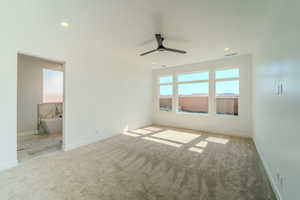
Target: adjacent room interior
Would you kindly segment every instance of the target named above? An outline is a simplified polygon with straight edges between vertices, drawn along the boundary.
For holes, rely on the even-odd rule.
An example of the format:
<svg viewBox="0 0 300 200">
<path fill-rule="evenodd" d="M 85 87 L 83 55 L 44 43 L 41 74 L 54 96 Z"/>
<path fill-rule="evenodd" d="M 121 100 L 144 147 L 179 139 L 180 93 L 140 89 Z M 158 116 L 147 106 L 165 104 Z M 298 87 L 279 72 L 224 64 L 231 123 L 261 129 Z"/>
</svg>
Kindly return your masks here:
<svg viewBox="0 0 300 200">
<path fill-rule="evenodd" d="M 257 0 L 247 1 L 229 0 L 225 1 L 213 0 L 147 0 L 119 1 L 99 0 L 95 1 L 75 0 L 71 2 L 66 0 L 29 0 L 25 1 L 5 0 L 0 3 L 0 18 L 2 30 L 0 40 L 0 111 L 0 199 L 29 200 L 63 200 L 67 199 L 86 200 L 153 200 L 296 200 L 299 195 L 300 161 L 299 150 L 300 112 L 300 39 L 299 12 L 300 0 Z"/>
<path fill-rule="evenodd" d="M 17 119 L 17 145 L 18 157 L 19 163 L 35 157 L 48 153 L 57 151 L 62 149 L 63 131 L 63 115 L 64 83 L 63 79 L 64 75 L 64 64 L 44 59 L 26 55 L 18 54 L 18 82 Z"/>
</svg>

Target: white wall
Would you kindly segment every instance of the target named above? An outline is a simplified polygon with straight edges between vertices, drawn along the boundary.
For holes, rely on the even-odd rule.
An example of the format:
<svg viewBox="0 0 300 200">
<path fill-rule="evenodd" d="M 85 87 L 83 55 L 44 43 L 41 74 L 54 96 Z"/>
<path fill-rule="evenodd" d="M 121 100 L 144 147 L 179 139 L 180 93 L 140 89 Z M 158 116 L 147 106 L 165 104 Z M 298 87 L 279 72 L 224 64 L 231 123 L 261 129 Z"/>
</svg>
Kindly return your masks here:
<svg viewBox="0 0 300 200">
<path fill-rule="evenodd" d="M 153 70 L 153 97 L 154 111 L 153 119 L 154 123 L 164 125 L 207 131 L 245 137 L 252 137 L 252 95 L 251 97 L 252 89 L 251 75 L 252 57 L 249 55 L 242 55 L 244 56 L 239 56 L 194 64 Z M 239 114 L 238 116 L 232 116 L 216 115 L 212 113 L 207 114 L 196 114 L 182 113 L 159 111 L 158 107 L 157 88 L 158 90 L 157 79 L 158 75 L 175 74 L 182 72 L 195 72 L 203 70 L 214 70 L 220 68 L 236 68 L 240 68 L 240 91 Z M 210 102 L 211 106 L 213 103 L 213 98 Z"/>
<path fill-rule="evenodd" d="M 31 132 L 37 130 L 37 125 L 38 121 L 37 116 L 37 105 L 43 103 L 43 69 L 46 68 L 61 71 L 63 71 L 63 65 L 57 63 L 44 60 L 24 55 L 18 55 L 18 98 L 17 103 L 18 101 L 17 113 L 18 117 L 17 122 L 17 132 L 22 133 Z"/>
<path fill-rule="evenodd" d="M 8 48 L 3 51 L 1 49 L 0 58 L 1 62 L 0 71 L 0 90 L 2 91 L 0 95 L 0 109 L 2 114 L 0 116 L 1 127 L 0 136 L 1 137 L 0 144 L 0 170 L 8 168 L 13 166 L 17 164 L 16 143 L 16 135 L 17 129 L 16 120 L 17 106 L 16 108 L 17 100 L 17 90 L 16 92 L 17 84 L 17 66 L 17 56 L 13 54 L 12 48 Z"/>
<path fill-rule="evenodd" d="M 17 118 L 17 53 L 20 52 L 59 61 L 65 61 L 65 85 L 66 89 L 65 108 L 65 132 L 66 136 L 64 146 L 66 150 L 85 144 L 93 142 L 118 134 L 127 126 L 134 128 L 151 123 L 152 104 L 151 99 L 151 70 L 135 63 L 119 58 L 117 53 L 112 54 L 108 48 L 112 47 L 103 42 L 110 42 L 108 38 L 100 40 L 92 40 L 90 36 L 95 33 L 80 27 L 82 18 L 86 16 L 82 9 L 86 1 L 73 0 L 71 7 L 68 1 L 55 0 L 51 1 L 40 1 L 36 0 L 22 1 L 12 0 L 1 3 L 0 14 L 1 31 L 0 40 L 0 108 L 1 112 L 0 119 L 1 126 L 0 137 L 0 170 L 16 165 L 17 161 L 16 150 Z M 69 29 L 62 28 L 59 24 L 64 15 L 74 20 Z M 105 25 L 110 21 L 99 22 Z"/>
<path fill-rule="evenodd" d="M 254 82 L 253 92 L 254 96 L 254 138 L 258 149 L 265 163 L 265 166 L 269 173 L 277 192 L 281 195 L 283 200 L 294 200 L 299 198 L 300 194 L 299 186 L 300 182 L 300 147 L 299 143 L 300 139 L 300 36 L 300 28 L 299 23 L 300 15 L 299 11 L 300 5 L 300 0 L 287 0 L 289 1 L 273 0 L 269 8 L 262 31 L 257 50 L 254 55 L 254 68 L 253 72 Z M 283 96 L 277 96 L 277 87 L 279 83 L 283 83 Z M 283 177 L 283 188 L 279 183 L 277 179 L 277 172 Z"/>
</svg>

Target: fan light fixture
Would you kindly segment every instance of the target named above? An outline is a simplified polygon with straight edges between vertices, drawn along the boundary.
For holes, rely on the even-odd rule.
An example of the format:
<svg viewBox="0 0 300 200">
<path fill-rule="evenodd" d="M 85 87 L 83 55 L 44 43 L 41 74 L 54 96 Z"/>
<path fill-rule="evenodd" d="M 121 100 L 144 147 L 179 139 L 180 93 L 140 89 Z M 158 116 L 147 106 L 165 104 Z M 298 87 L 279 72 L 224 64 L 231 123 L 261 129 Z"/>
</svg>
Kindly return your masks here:
<svg viewBox="0 0 300 200">
<path fill-rule="evenodd" d="M 156 49 L 140 54 L 140 56 L 144 56 L 151 53 L 158 51 L 162 52 L 165 51 L 173 52 L 182 54 L 186 54 L 187 52 L 182 50 L 174 49 L 165 47 L 163 44 L 164 38 L 160 35 L 162 34 L 155 34 L 155 36 L 158 46 Z"/>
<path fill-rule="evenodd" d="M 62 22 L 59 24 L 63 27 L 68 28 L 69 26 L 70 25 L 66 22 Z"/>
</svg>

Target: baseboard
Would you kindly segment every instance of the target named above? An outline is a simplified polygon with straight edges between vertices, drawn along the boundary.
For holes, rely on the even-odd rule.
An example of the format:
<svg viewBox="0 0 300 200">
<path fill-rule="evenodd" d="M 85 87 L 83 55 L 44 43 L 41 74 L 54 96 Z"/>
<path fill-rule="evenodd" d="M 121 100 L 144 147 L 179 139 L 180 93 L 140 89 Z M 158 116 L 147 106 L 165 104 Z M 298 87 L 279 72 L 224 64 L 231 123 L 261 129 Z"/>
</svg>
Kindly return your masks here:
<svg viewBox="0 0 300 200">
<path fill-rule="evenodd" d="M 20 132 L 18 134 L 19 136 L 23 136 L 34 135 L 39 133 L 38 130 L 30 130 L 32 131 L 28 131 Z"/>
<path fill-rule="evenodd" d="M 261 149 L 255 139 L 255 138 L 254 136 L 253 140 L 255 144 L 256 148 L 261 160 L 265 170 L 269 179 L 273 190 L 277 198 L 277 200 L 283 200 L 283 199 L 280 193 L 279 189 L 275 183 L 275 180 L 271 173 L 270 168 L 267 163 L 266 160 L 265 160 L 262 152 Z"/>
<path fill-rule="evenodd" d="M 16 160 L 14 161 L 5 163 L 1 163 L 0 166 L 0 171 L 3 171 L 17 166 L 18 165 L 18 161 Z"/>
<path fill-rule="evenodd" d="M 63 150 L 65 151 L 69 151 L 83 146 L 99 142 L 100 141 L 107 139 L 116 135 L 110 135 L 112 136 L 108 136 L 102 137 L 104 136 L 97 138 L 89 139 L 84 141 L 78 142 L 80 143 L 67 144 L 63 144 Z"/>
</svg>

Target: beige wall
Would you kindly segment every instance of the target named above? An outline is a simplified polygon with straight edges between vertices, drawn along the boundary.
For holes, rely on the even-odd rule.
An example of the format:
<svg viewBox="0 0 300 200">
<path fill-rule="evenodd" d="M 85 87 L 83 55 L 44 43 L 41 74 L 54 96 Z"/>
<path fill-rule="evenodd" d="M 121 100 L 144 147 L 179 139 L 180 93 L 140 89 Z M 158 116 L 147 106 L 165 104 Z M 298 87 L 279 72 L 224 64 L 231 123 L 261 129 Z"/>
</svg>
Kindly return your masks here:
<svg viewBox="0 0 300 200">
<path fill-rule="evenodd" d="M 63 64 L 56 63 L 33 57 L 19 54 L 18 57 L 18 95 L 17 93 L 18 98 L 17 103 L 18 103 L 17 110 L 17 133 L 26 133 L 31 132 L 37 130 L 37 125 L 38 121 L 37 116 L 37 105 L 43 102 L 43 68 L 47 68 L 62 71 L 63 69 Z"/>
</svg>

